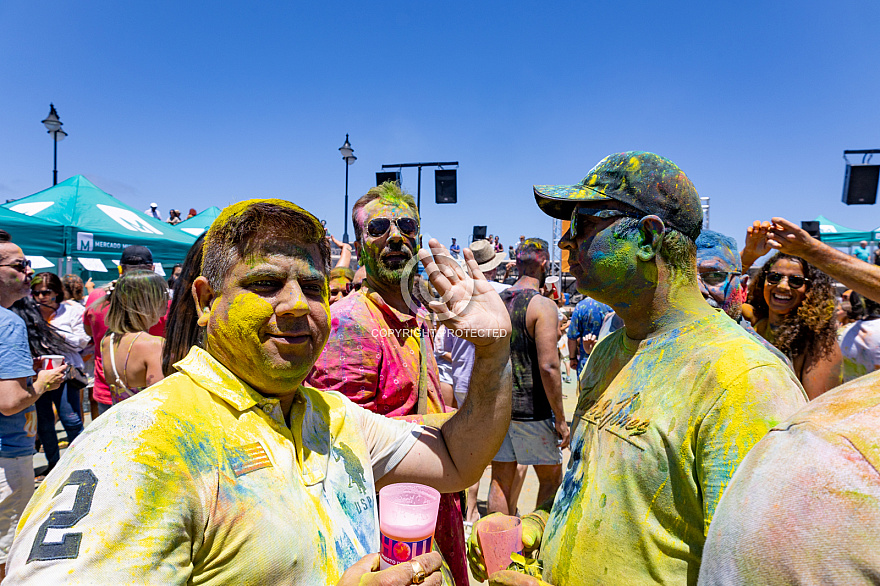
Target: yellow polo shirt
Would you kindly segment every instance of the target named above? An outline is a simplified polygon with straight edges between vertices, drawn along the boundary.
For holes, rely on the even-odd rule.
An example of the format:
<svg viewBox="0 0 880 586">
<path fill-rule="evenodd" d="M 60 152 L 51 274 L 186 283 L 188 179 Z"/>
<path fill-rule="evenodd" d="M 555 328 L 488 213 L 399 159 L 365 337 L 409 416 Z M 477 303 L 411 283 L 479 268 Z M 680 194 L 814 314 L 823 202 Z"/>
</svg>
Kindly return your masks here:
<svg viewBox="0 0 880 586">
<path fill-rule="evenodd" d="M 372 414 L 337 393 L 300 387 L 291 413 L 291 428 L 287 427 L 277 399 L 261 396 L 204 351 L 195 347 L 176 367 L 180 371 L 105 413 L 77 439 L 35 495 L 22 516 L 7 564 L 10 584 L 261 584 L 335 584 L 346 569 L 363 556 L 380 549 L 374 481 L 398 464 L 421 434 L 421 426 Z"/>
</svg>

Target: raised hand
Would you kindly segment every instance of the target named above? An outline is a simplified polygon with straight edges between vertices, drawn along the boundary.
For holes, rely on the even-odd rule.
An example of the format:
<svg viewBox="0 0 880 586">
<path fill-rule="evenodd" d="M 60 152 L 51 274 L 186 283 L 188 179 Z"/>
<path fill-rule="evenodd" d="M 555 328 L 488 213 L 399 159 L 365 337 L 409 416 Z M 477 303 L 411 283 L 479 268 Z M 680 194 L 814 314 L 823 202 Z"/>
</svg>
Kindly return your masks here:
<svg viewBox="0 0 880 586">
<path fill-rule="evenodd" d="M 430 281 L 440 296 L 433 299 L 426 295 L 427 306 L 436 314 L 439 320 L 457 336 L 465 339 L 479 346 L 487 346 L 510 336 L 511 324 L 507 309 L 496 292 L 479 269 L 472 253 L 467 247 L 463 251 L 467 273 L 449 254 L 446 248 L 435 239 L 429 241 L 430 251 L 424 248 L 420 249 L 418 254 Z"/>
<path fill-rule="evenodd" d="M 767 236 L 768 243 L 772 248 L 794 256 L 802 257 L 807 254 L 819 244 L 819 241 L 815 239 L 799 226 L 781 217 L 774 217 Z"/>
<path fill-rule="evenodd" d="M 741 254 L 742 262 L 744 270 L 752 265 L 759 258 L 772 250 L 767 237 L 771 226 L 770 222 L 765 222 L 755 221 L 752 226 L 747 227 L 746 242 Z"/>
</svg>

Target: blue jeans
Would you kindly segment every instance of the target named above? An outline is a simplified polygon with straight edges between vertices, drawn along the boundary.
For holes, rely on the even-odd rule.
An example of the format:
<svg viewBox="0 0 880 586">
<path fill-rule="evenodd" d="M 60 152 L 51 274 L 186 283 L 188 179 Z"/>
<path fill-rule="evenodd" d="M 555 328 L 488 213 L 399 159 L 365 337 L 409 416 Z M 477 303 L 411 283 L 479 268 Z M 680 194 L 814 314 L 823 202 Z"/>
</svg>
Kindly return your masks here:
<svg viewBox="0 0 880 586">
<path fill-rule="evenodd" d="M 68 393 L 69 383 L 65 383 L 54 391 L 47 391 L 36 401 L 37 423 L 37 434 L 44 448 L 45 455 L 50 469 L 58 462 L 60 455 L 55 427 L 55 419 L 52 405 L 54 404 L 58 412 L 59 417 L 66 432 L 68 441 L 71 442 L 82 432 L 83 428 L 79 390 L 75 392 L 71 389 Z"/>
</svg>

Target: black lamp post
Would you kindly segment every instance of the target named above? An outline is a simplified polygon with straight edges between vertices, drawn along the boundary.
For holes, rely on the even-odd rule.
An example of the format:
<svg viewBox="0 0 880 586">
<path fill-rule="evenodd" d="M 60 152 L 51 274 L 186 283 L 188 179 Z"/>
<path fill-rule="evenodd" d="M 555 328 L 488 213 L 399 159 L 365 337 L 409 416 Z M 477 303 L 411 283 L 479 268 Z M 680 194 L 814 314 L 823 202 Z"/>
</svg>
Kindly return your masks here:
<svg viewBox="0 0 880 586">
<path fill-rule="evenodd" d="M 50 113 L 42 122 L 47 129 L 48 133 L 53 135 L 53 145 L 54 149 L 53 164 L 53 186 L 57 184 L 58 173 L 57 172 L 57 143 L 64 139 L 68 134 L 60 128 L 63 124 L 60 120 L 54 105 L 50 103 Z"/>
<path fill-rule="evenodd" d="M 346 164 L 345 195 L 344 226 L 343 243 L 349 243 L 349 236 L 347 231 L 348 215 L 348 167 L 356 161 L 357 157 L 353 155 L 353 150 L 349 141 L 349 135 L 347 134 L 343 146 L 338 149 L 342 155 L 343 160 L 345 160 Z"/>
</svg>

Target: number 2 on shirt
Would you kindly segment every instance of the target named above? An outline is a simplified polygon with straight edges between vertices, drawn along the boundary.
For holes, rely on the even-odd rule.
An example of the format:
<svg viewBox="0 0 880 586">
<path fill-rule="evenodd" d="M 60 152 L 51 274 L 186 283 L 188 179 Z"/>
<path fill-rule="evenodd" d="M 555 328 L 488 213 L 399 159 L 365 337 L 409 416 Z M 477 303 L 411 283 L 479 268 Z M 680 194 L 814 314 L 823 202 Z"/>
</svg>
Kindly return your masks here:
<svg viewBox="0 0 880 586">
<path fill-rule="evenodd" d="M 27 562 L 66 559 L 74 559 L 78 556 L 82 537 L 82 532 L 66 533 L 60 541 L 45 543 L 49 529 L 68 529 L 72 527 L 89 513 L 98 480 L 92 471 L 87 469 L 73 471 L 65 482 L 56 492 L 54 496 L 58 496 L 66 486 L 74 485 L 78 487 L 74 504 L 71 510 L 52 511 L 46 521 L 40 526 L 28 558 Z"/>
</svg>

